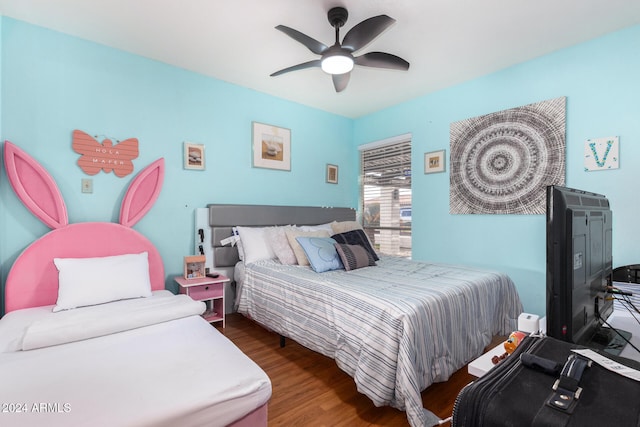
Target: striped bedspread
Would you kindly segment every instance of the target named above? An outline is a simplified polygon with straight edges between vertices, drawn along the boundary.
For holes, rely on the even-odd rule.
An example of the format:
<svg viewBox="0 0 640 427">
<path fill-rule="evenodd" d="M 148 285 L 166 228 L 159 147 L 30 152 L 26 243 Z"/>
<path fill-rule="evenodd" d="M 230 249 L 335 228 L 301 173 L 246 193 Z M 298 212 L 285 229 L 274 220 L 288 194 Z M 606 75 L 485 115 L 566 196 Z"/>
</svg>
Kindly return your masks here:
<svg viewBox="0 0 640 427">
<path fill-rule="evenodd" d="M 368 396 L 376 406 L 390 405 L 405 411 L 412 427 L 434 425 L 439 418 L 423 408 L 420 392 L 433 383 L 447 380 L 451 374 L 482 353 L 494 335 L 506 335 L 516 329 L 518 316 L 522 311 L 522 306 L 513 282 L 504 274 L 467 267 L 418 262 L 396 257 L 382 257 L 377 266 L 348 271 L 340 270 L 316 274 L 310 267 L 282 265 L 272 260 L 245 265 L 244 281 L 237 294 L 238 311 L 266 327 L 311 349 L 334 359 L 340 368 L 354 378 L 359 392 Z"/>
</svg>

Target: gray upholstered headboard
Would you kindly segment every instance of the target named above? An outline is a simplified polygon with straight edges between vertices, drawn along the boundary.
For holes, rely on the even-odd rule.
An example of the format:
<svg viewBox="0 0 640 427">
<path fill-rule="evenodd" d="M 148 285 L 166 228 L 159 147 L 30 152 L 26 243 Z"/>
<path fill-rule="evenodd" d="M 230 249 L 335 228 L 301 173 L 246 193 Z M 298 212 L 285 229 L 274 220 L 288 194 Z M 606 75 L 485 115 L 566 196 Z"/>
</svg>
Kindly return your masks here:
<svg viewBox="0 0 640 427">
<path fill-rule="evenodd" d="M 237 247 L 222 246 L 220 241 L 232 235 L 232 226 L 248 226 L 297 225 L 313 225 L 327 223 L 333 221 L 353 221 L 356 217 L 354 209 L 350 208 L 283 206 L 255 205 L 208 204 L 208 221 L 212 233 L 211 238 L 213 249 L 213 267 L 233 267 L 239 261 Z"/>
</svg>

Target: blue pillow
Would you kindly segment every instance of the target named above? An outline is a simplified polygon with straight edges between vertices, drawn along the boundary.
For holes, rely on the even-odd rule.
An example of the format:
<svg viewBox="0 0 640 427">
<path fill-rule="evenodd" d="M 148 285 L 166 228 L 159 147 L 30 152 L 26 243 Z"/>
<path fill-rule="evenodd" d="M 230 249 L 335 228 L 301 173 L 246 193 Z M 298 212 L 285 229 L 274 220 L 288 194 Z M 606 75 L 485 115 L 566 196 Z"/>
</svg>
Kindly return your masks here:
<svg viewBox="0 0 640 427">
<path fill-rule="evenodd" d="M 311 266 L 314 271 L 319 273 L 332 270 L 343 269 L 344 267 L 335 247 L 336 242 L 333 238 L 311 237 L 296 237 L 296 239 L 303 249 Z"/>
</svg>

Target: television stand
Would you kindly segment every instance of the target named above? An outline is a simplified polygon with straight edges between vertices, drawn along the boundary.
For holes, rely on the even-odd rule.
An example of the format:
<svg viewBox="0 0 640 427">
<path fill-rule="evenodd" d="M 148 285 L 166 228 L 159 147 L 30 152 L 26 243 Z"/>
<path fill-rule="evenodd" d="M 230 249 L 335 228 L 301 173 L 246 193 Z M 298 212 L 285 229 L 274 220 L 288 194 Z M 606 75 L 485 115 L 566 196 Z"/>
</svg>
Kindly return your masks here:
<svg viewBox="0 0 640 427">
<path fill-rule="evenodd" d="M 610 328 L 601 326 L 597 330 L 589 342 L 585 343 L 587 347 L 599 350 L 603 350 L 605 352 L 616 356 L 619 355 L 627 344 L 627 342 L 620 335 L 624 336 L 627 340 L 631 339 L 632 335 L 630 332 L 618 329 L 616 329 L 617 333 Z"/>
</svg>

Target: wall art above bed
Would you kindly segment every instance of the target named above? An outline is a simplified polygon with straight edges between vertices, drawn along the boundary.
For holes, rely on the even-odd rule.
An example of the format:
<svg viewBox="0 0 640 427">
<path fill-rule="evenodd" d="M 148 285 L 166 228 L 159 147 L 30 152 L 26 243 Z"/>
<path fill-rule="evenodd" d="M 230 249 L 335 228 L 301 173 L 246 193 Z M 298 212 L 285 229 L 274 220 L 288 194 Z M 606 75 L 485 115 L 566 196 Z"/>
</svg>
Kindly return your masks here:
<svg viewBox="0 0 640 427">
<path fill-rule="evenodd" d="M 106 137 L 100 142 L 97 140 L 98 136 L 94 137 L 80 130 L 73 130 L 73 138 L 72 147 L 75 152 L 82 155 L 77 162 L 79 167 L 88 175 L 96 175 L 102 170 L 106 173 L 113 171 L 116 176 L 123 177 L 132 173 L 134 169 L 133 160 L 137 158 L 139 154 L 138 143 L 138 138 L 131 138 L 121 141 L 116 140 L 115 146 L 111 139 Z"/>
<path fill-rule="evenodd" d="M 451 123 L 450 128 L 450 213 L 455 214 L 544 214 L 546 209 L 546 185 L 565 185 L 565 133 L 566 97 L 557 98 Z"/>
<path fill-rule="evenodd" d="M 327 164 L 326 167 L 326 182 L 329 183 L 334 184 L 338 184 L 338 167 L 337 165 Z"/>
<path fill-rule="evenodd" d="M 289 171 L 291 170 L 291 130 L 261 123 L 253 122 L 252 129 L 253 167 L 265 168 Z"/>
</svg>

